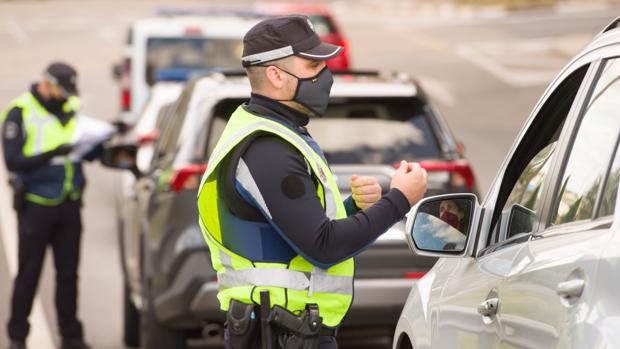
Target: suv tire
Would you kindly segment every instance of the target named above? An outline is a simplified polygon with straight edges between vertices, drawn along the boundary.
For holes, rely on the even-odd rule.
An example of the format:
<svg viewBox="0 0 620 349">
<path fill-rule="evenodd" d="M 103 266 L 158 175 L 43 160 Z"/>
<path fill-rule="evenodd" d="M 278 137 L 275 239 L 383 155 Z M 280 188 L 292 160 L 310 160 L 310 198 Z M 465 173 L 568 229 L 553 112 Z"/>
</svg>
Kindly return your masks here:
<svg viewBox="0 0 620 349">
<path fill-rule="evenodd" d="M 152 300 L 150 296 L 147 296 L 147 304 L 145 304 L 145 309 L 143 309 L 141 320 L 141 333 L 140 340 L 143 349 L 162 349 L 177 348 L 182 349 L 186 348 L 186 337 L 183 331 L 181 330 L 171 328 L 160 322 L 155 313 Z"/>
</svg>

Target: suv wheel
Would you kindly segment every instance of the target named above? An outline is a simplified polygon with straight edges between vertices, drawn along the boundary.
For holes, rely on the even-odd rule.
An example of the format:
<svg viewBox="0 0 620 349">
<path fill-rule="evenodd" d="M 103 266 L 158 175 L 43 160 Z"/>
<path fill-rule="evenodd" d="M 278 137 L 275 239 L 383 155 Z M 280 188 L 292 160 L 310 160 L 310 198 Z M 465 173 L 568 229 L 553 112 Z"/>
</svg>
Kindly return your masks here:
<svg viewBox="0 0 620 349">
<path fill-rule="evenodd" d="M 140 313 L 131 300 L 129 288 L 125 284 L 124 291 L 124 319 L 123 336 L 124 344 L 128 347 L 135 348 L 139 347 L 140 343 Z"/>
<path fill-rule="evenodd" d="M 177 348 L 181 349 L 186 348 L 186 337 L 183 331 L 181 330 L 171 328 L 160 322 L 155 313 L 151 297 L 147 297 L 148 302 L 143 310 L 141 320 L 141 335 L 140 341 L 143 349 L 160 349 Z"/>
</svg>

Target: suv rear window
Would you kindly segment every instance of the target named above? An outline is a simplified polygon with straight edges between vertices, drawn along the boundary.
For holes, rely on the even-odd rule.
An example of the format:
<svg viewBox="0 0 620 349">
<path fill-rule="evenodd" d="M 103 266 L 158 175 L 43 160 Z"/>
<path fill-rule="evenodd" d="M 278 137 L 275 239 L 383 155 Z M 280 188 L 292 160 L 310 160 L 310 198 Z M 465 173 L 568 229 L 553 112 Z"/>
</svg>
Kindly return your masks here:
<svg viewBox="0 0 620 349">
<path fill-rule="evenodd" d="M 147 40 L 147 62 L 146 71 L 147 81 L 154 82 L 157 71 L 177 69 L 202 70 L 216 67 L 219 68 L 240 68 L 240 59 L 242 52 L 242 41 L 239 39 L 218 39 L 199 37 L 170 37 L 158 38 L 154 37 Z"/>
<path fill-rule="evenodd" d="M 439 158 L 441 153 L 429 121 L 424 104 L 416 98 L 335 98 L 330 101 L 326 114 L 323 118 L 315 118 L 308 125 L 309 132 L 321 147 L 329 163 L 334 164 L 394 164 L 403 159 L 410 161 L 431 158 Z"/>
<path fill-rule="evenodd" d="M 441 152 L 430 124 L 426 105 L 416 98 L 332 98 L 324 118 L 313 118 L 308 125 L 308 131 L 321 147 L 330 164 L 384 164 L 391 165 L 403 159 L 410 161 L 441 157 Z M 209 132 L 208 139 L 202 140 L 198 149 L 207 149 L 205 156 L 208 157 L 215 146 L 230 116 L 239 105 L 248 100 L 242 99 L 230 99 L 221 101 L 215 106 L 213 116 L 208 126 Z M 198 159 L 199 153 L 193 156 Z"/>
</svg>

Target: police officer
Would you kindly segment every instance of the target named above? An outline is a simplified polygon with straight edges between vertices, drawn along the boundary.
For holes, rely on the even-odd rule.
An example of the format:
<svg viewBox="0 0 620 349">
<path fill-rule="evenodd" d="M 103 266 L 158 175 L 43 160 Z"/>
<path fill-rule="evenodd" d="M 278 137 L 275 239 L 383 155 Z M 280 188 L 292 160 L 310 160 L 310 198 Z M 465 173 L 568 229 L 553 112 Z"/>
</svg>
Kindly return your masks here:
<svg viewBox="0 0 620 349">
<path fill-rule="evenodd" d="M 389 192 L 382 196 L 379 184 L 374 177 L 354 176 L 350 180 L 353 196 L 342 200 L 335 179 L 319 146 L 304 127 L 315 117 L 321 117 L 326 111 L 333 79 L 325 61 L 338 55 L 343 48 L 321 42 L 308 17 L 296 15 L 270 18 L 258 23 L 245 35 L 242 62 L 248 73 L 252 91 L 250 102 L 240 106 L 232 115 L 208 162 L 208 169 L 203 178 L 198 196 L 200 224 L 211 252 L 212 264 L 218 273 L 220 306 L 228 314 L 225 336 L 228 348 L 337 348 L 335 334 L 353 299 L 354 256 L 362 251 L 391 226 L 402 219 L 412 205 L 421 199 L 426 189 L 426 172 L 417 165 L 403 161 L 393 178 Z M 271 313 L 252 307 L 267 300 L 271 304 Z M 298 325 L 300 330 L 290 329 Z"/>
<path fill-rule="evenodd" d="M 71 142 L 76 130 L 76 114 L 79 108 L 78 92 L 76 84 L 77 72 L 70 66 L 61 62 L 48 65 L 40 82 L 33 84 L 30 90 L 14 100 L 0 116 L 3 126 L 3 147 L 5 163 L 11 174 L 15 194 L 14 203 L 18 219 L 18 271 L 14 284 L 11 306 L 11 315 L 7 327 L 12 349 L 25 348 L 25 340 L 29 331 L 28 318 L 32 305 L 44 259 L 45 252 L 48 245 L 52 247 L 56 272 L 56 285 L 55 300 L 58 322 L 63 349 L 76 348 L 84 349 L 89 347 L 83 340 L 82 325 L 76 316 L 77 308 L 77 274 L 81 236 L 80 197 L 85 182 L 80 160 L 71 155 Z M 84 158 L 91 159 L 97 154 L 89 154 Z"/>
</svg>

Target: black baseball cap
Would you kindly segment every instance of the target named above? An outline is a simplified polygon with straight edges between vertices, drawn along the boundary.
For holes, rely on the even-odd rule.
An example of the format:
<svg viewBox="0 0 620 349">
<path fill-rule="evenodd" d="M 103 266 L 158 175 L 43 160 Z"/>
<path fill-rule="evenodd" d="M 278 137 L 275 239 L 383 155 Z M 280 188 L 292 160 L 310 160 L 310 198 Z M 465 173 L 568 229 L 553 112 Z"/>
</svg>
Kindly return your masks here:
<svg viewBox="0 0 620 349">
<path fill-rule="evenodd" d="M 45 79 L 62 89 L 64 94 L 68 96 L 74 95 L 78 95 L 77 84 L 77 73 L 75 69 L 69 65 L 65 63 L 61 62 L 54 62 L 47 67 L 44 74 Z"/>
<path fill-rule="evenodd" d="M 307 16 L 299 15 L 290 15 L 268 18 L 258 23 L 247 32 L 243 40 L 242 66 L 246 67 L 260 64 L 294 55 L 303 58 L 322 61 L 331 59 L 336 56 L 342 51 L 342 47 L 322 42 L 316 33 L 311 21 Z"/>
</svg>

